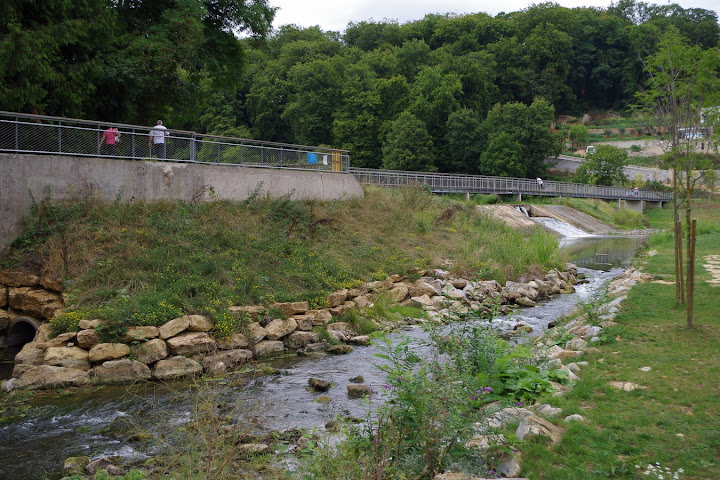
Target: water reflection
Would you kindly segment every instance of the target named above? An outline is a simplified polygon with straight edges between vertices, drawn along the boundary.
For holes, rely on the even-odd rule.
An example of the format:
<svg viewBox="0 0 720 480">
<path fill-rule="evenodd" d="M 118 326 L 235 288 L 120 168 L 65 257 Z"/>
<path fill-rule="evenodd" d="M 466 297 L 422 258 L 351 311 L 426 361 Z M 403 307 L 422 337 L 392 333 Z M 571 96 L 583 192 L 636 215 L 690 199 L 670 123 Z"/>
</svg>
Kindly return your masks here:
<svg viewBox="0 0 720 480">
<path fill-rule="evenodd" d="M 571 262 L 578 266 L 596 270 L 608 271 L 613 268 L 625 268 L 629 266 L 637 248 L 646 240 L 647 236 L 616 236 L 610 237 L 588 236 L 586 237 L 568 237 L 560 239 L 560 246 L 568 251 Z"/>
</svg>

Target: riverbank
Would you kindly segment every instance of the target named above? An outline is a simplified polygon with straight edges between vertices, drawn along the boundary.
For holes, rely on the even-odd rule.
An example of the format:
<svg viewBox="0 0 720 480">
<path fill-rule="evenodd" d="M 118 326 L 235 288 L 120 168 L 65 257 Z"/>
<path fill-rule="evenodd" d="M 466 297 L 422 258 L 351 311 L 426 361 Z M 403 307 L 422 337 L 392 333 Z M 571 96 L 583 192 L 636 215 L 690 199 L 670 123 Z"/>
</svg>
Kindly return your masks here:
<svg viewBox="0 0 720 480">
<path fill-rule="evenodd" d="M 713 282 L 711 256 L 720 253 L 720 205 L 716 202 L 700 202 L 693 211 L 698 219 L 695 321 L 696 327 L 689 330 L 685 325 L 685 308 L 675 306 L 672 236 L 669 231 L 673 215 L 670 209 L 647 211 L 651 227 L 666 230 L 651 237 L 649 248 L 636 262 L 656 280 L 632 287 L 618 312 L 606 343 L 597 346 L 598 351 L 585 356 L 588 363 L 574 389 L 563 396 L 549 399 L 549 403 L 569 414 L 581 414 L 586 420 L 570 424 L 561 441 L 553 445 L 540 439 L 529 440 L 523 447 L 523 475 L 534 480 L 544 479 L 561 480 L 623 478 L 673 478 L 685 480 L 715 480 L 720 477 L 720 381 L 720 308 L 718 287 Z M 610 382 L 629 382 L 641 386 L 632 392 L 610 387 Z"/>
</svg>

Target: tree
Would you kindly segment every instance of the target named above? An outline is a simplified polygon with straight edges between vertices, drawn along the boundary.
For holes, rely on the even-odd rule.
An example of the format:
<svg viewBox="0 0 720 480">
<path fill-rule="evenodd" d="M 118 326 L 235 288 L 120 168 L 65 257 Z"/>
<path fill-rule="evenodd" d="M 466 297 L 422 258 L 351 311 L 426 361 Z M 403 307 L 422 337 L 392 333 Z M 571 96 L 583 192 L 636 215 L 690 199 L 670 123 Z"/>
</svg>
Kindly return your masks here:
<svg viewBox="0 0 720 480">
<path fill-rule="evenodd" d="M 482 154 L 480 158 L 479 167 L 480 172 L 486 175 L 516 177 L 524 177 L 527 173 L 527 167 L 524 161 L 523 154 L 523 148 L 508 132 L 502 132 L 492 137 L 487 148 Z"/>
<path fill-rule="evenodd" d="M 599 145 L 594 153 L 588 155 L 576 172 L 576 178 L 578 182 L 594 185 L 601 185 L 608 186 L 625 183 L 627 180 L 623 170 L 628 163 L 628 157 L 627 152 L 616 147 L 608 145 Z"/>
<path fill-rule="evenodd" d="M 95 85 L 103 83 L 106 72 L 106 63 L 116 48 L 112 41 L 116 32 L 115 13 L 109 8 L 107 0 L 92 0 L 77 2 L 50 0 L 38 5 L 33 2 L 18 0 L 8 0 L 0 8 L 0 108 L 6 110 L 76 117 L 97 117 L 99 103 L 96 96 L 100 93 Z"/>
<path fill-rule="evenodd" d="M 570 126 L 569 138 L 571 141 L 571 147 L 574 151 L 575 146 L 586 145 L 589 134 L 589 129 L 584 125 L 576 124 Z"/>
<path fill-rule="evenodd" d="M 449 170 L 455 173 L 471 174 L 477 172 L 481 155 L 486 150 L 487 139 L 482 128 L 482 122 L 477 112 L 467 109 L 461 109 L 451 114 L 448 119 L 446 130 L 446 141 L 449 161 L 447 163 Z"/>
<path fill-rule="evenodd" d="M 687 248 L 686 252 L 687 278 L 694 277 L 694 258 L 691 258 L 691 220 L 693 201 L 693 191 L 704 175 L 699 171 L 708 166 L 707 156 L 700 154 L 699 143 L 704 142 L 709 131 L 717 131 L 719 124 L 715 115 L 703 115 L 707 107 L 715 107 L 720 104 L 720 51 L 713 49 L 704 50 L 698 46 L 693 46 L 671 26 L 659 39 L 657 52 L 645 58 L 644 65 L 648 76 L 644 90 L 638 93 L 635 108 L 643 117 L 647 125 L 665 132 L 662 144 L 665 151 L 665 162 L 673 169 L 673 205 L 675 218 L 679 225 L 679 210 L 684 204 Z M 685 299 L 681 250 L 682 233 L 680 228 L 675 228 L 676 244 L 675 268 L 676 278 L 676 303 L 681 304 L 687 300 L 687 326 L 693 327 L 693 290 L 689 288 Z"/>
<path fill-rule="evenodd" d="M 432 150 L 432 140 L 423 122 L 410 112 L 404 111 L 392 124 L 391 129 L 383 146 L 383 167 L 387 169 L 400 170 L 422 171 L 431 172 L 436 170 L 433 159 Z"/>
<path fill-rule="evenodd" d="M 530 106 L 514 102 L 502 105 L 498 104 L 490 110 L 482 127 L 486 133 L 489 141 L 488 145 L 492 144 L 494 137 L 504 132 L 508 134 L 513 141 L 520 145 L 522 153 L 522 168 L 516 167 L 512 169 L 518 176 L 531 178 L 545 176 L 547 169 L 546 158 L 559 154 L 562 140 L 551 128 L 554 117 L 554 108 L 546 100 L 538 98 Z M 508 145 L 503 140 L 499 145 Z"/>
</svg>

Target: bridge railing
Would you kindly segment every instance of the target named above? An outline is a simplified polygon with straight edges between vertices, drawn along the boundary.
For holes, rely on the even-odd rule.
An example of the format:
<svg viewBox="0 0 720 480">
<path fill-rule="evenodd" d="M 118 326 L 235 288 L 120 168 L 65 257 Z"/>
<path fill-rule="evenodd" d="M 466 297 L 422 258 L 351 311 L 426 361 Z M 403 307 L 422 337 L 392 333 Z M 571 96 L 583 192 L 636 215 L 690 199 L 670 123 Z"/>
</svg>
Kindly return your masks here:
<svg viewBox="0 0 720 480">
<path fill-rule="evenodd" d="M 541 185 L 534 179 L 418 172 L 351 168 L 350 171 L 361 184 L 371 184 L 389 187 L 394 187 L 420 185 L 426 186 L 435 193 L 520 194 L 546 196 L 556 196 L 657 201 L 670 201 L 672 197 L 671 193 L 646 190 L 635 190 L 624 188 L 588 185 L 567 182 L 545 181 Z"/>
<path fill-rule="evenodd" d="M 321 147 L 278 143 L 200 134 L 193 132 L 169 129 L 164 150 L 151 146 L 149 134 L 152 127 L 102 122 L 8 112 L 0 111 L 0 152 L 103 157 L 139 160 L 165 159 L 177 162 L 189 162 L 211 164 L 228 164 L 257 167 L 288 168 L 348 172 L 350 160 L 348 151 Z M 108 145 L 102 134 L 110 127 L 117 129 L 120 141 L 114 145 Z"/>
</svg>

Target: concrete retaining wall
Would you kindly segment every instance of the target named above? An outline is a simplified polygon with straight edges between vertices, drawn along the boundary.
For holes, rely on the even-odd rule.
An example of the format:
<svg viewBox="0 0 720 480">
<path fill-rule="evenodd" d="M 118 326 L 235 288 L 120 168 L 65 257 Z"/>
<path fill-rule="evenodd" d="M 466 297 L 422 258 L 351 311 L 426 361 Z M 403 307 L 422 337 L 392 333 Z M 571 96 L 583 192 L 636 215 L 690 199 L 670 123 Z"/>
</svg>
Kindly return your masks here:
<svg viewBox="0 0 720 480">
<path fill-rule="evenodd" d="M 244 200 L 258 190 L 273 196 L 291 195 L 295 199 L 310 199 L 327 200 L 363 197 L 362 187 L 352 175 L 342 173 L 241 167 L 229 165 L 204 165 L 200 164 L 125 160 L 89 157 L 41 156 L 22 154 L 0 154 L 0 253 L 6 252 L 12 242 L 21 232 L 23 216 L 27 213 L 33 200 L 38 203 L 47 199 L 56 200 L 94 195 L 109 202 L 116 199 L 131 200 L 154 200 L 165 199 L 191 201 L 207 201 L 215 199 Z"/>
</svg>

